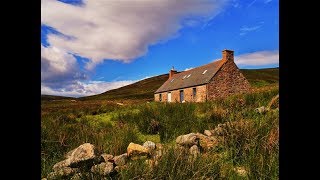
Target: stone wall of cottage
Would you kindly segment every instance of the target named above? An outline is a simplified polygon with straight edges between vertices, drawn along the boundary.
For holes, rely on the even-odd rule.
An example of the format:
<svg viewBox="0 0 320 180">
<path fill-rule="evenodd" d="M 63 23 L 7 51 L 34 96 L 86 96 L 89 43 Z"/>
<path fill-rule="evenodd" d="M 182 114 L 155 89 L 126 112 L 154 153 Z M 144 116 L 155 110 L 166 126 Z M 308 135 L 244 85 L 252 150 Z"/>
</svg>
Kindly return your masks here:
<svg viewBox="0 0 320 180">
<path fill-rule="evenodd" d="M 208 100 L 217 99 L 215 98 L 230 96 L 228 95 L 248 92 L 250 89 L 250 85 L 249 83 L 240 71 L 239 69 L 234 62 L 235 61 L 228 60 L 223 66 L 216 74 L 208 85 Z"/>
<path fill-rule="evenodd" d="M 206 85 L 199 85 L 201 86 L 192 87 L 181 89 L 171 91 L 171 102 L 180 102 L 180 90 L 183 90 L 184 92 L 184 100 L 187 102 L 202 102 L 206 100 Z M 159 96 L 162 94 L 162 102 L 167 102 L 168 100 L 168 92 L 163 92 L 163 93 L 158 93 L 154 95 L 155 99 L 155 101 L 160 101 Z M 196 95 L 194 98 L 193 95 L 193 88 L 196 88 Z"/>
</svg>

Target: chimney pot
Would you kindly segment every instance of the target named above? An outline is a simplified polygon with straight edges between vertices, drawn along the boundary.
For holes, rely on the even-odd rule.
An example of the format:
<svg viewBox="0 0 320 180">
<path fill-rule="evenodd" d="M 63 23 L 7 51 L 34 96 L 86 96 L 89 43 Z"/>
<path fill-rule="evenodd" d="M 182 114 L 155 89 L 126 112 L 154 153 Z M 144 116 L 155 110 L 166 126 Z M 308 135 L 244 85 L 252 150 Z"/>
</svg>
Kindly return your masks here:
<svg viewBox="0 0 320 180">
<path fill-rule="evenodd" d="M 234 51 L 226 49 L 222 51 L 222 59 L 225 60 L 229 60 L 234 61 Z"/>
<path fill-rule="evenodd" d="M 172 78 L 173 75 L 177 73 L 177 72 L 174 68 L 173 66 L 172 68 L 169 72 L 169 79 Z"/>
</svg>

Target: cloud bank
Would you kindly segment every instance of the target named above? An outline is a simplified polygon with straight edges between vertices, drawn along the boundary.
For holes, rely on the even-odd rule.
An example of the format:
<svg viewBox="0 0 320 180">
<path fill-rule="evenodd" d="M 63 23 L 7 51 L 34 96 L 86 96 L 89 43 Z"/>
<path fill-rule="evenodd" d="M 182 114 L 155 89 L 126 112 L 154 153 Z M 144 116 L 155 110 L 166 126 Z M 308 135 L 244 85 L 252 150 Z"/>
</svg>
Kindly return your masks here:
<svg viewBox="0 0 320 180">
<path fill-rule="evenodd" d="M 179 29 L 194 23 L 187 23 L 197 21 L 205 21 L 212 18 L 220 11 L 227 0 L 160 0 L 156 1 L 144 0 L 119 0 L 115 1 L 105 0 L 84 0 L 82 4 L 77 6 L 54 0 L 42 0 L 41 7 L 41 23 L 54 28 L 66 36 L 51 34 L 48 35 L 48 42 L 52 47 L 56 47 L 70 53 L 91 59 L 87 66 L 88 69 L 92 69 L 96 65 L 107 59 L 117 60 L 125 62 L 129 62 L 146 54 L 149 46 L 160 41 L 164 41 L 178 33 Z"/>
<path fill-rule="evenodd" d="M 79 4 L 69 4 L 55 0 L 41 0 L 41 24 L 52 28 L 59 33 L 48 33 L 46 37 L 49 47 L 41 46 L 41 93 L 53 95 L 72 96 L 76 97 L 96 94 L 135 82 L 136 81 L 119 81 L 113 82 L 91 81 L 86 72 L 80 69 L 75 55 L 90 59 L 85 64 L 86 71 L 91 71 L 97 65 L 105 60 L 115 60 L 127 63 L 146 54 L 149 46 L 158 43 L 164 42 L 173 37 L 177 37 L 180 29 L 186 26 L 194 26 L 201 23 L 210 20 L 221 11 L 228 0 L 139 0 L 119 0 L 115 1 L 107 0 L 84 0 Z"/>
<path fill-rule="evenodd" d="M 277 50 L 273 51 L 259 51 L 251 53 L 242 54 L 238 56 L 235 57 L 235 63 L 239 66 L 261 66 L 266 65 L 279 64 L 279 51 Z"/>
</svg>

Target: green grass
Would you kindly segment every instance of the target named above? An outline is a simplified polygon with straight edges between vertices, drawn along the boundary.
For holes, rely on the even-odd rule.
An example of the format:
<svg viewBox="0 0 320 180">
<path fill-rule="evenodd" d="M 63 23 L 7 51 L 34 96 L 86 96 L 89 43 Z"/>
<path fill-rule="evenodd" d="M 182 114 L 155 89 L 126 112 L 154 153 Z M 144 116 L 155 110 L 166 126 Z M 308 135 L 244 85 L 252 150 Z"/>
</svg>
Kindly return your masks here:
<svg viewBox="0 0 320 180">
<path fill-rule="evenodd" d="M 149 103 L 133 103 L 123 106 L 119 106 L 114 102 L 97 100 L 72 102 L 68 100 L 49 102 L 42 102 L 41 139 L 41 174 L 44 178 L 51 170 L 54 164 L 63 159 L 63 155 L 70 150 L 86 142 L 94 144 L 99 151 L 118 155 L 124 153 L 130 142 L 141 144 L 147 140 L 164 143 L 169 149 L 156 168 L 150 169 L 143 162 L 134 161 L 127 169 L 111 178 L 116 179 L 130 179 L 135 178 L 156 179 L 200 179 L 210 177 L 217 179 L 279 179 L 278 156 L 279 145 L 277 133 L 278 131 L 279 111 L 271 111 L 264 114 L 257 114 L 254 109 L 261 106 L 267 106 L 271 99 L 279 93 L 278 86 L 267 86 L 248 94 L 236 95 L 210 102 L 196 103 L 170 104 L 153 102 Z M 188 162 L 185 157 L 175 152 L 170 146 L 174 145 L 175 138 L 179 135 L 192 132 L 202 132 L 206 129 L 212 129 L 219 123 L 230 122 L 238 122 L 229 127 L 225 136 L 226 141 L 219 146 L 219 148 L 202 156 L 194 162 Z M 247 177 L 239 177 L 234 171 L 234 167 L 245 167 L 248 173 Z"/>
</svg>

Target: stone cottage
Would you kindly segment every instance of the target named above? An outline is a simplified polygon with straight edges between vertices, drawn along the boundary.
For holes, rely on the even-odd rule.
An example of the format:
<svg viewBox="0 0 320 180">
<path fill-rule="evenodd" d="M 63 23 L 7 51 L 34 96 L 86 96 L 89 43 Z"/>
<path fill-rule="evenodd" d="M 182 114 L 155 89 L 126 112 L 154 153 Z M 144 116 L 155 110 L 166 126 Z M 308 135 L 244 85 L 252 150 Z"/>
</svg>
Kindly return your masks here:
<svg viewBox="0 0 320 180">
<path fill-rule="evenodd" d="M 221 97 L 225 97 L 231 95 L 231 94 L 242 93 L 249 91 L 250 87 L 249 83 L 240 71 L 234 62 L 234 51 L 230 50 L 222 50 L 222 59 L 213 62 L 208 64 L 185 71 L 181 72 L 171 69 L 169 73 L 169 79 L 156 91 L 154 95 L 155 101 L 168 102 L 202 102 L 208 100 L 212 100 Z"/>
</svg>

